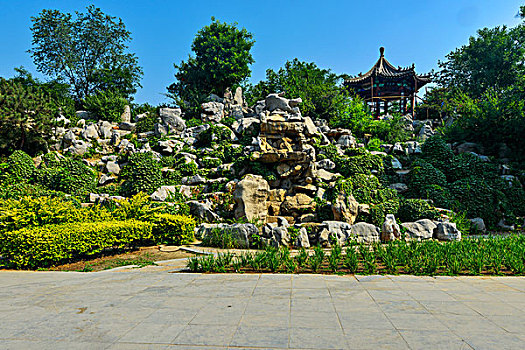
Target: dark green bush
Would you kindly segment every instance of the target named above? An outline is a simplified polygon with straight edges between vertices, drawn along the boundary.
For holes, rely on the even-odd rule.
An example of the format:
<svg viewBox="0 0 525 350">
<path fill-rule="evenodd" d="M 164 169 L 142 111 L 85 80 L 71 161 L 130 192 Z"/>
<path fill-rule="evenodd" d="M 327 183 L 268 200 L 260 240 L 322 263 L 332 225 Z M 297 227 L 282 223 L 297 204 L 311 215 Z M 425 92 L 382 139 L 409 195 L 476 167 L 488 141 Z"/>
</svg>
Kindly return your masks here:
<svg viewBox="0 0 525 350">
<path fill-rule="evenodd" d="M 436 219 L 439 217 L 439 213 L 427 202 L 421 199 L 405 199 L 401 200 L 397 214 L 397 218 L 402 222 L 412 222 L 416 221 L 420 219 Z"/>
<path fill-rule="evenodd" d="M 30 179 L 34 172 L 36 168 L 32 158 L 26 153 L 20 150 L 16 150 L 8 157 L 6 167 L 6 174 L 3 175 L 4 181 L 15 182 L 23 181 L 26 182 Z"/>
<path fill-rule="evenodd" d="M 113 122 L 121 122 L 121 116 L 128 101 L 120 95 L 109 90 L 105 91 L 101 91 L 95 94 L 87 96 L 84 100 L 84 108 L 95 115 L 98 120 L 103 120 Z"/>
<path fill-rule="evenodd" d="M 122 170 L 119 177 L 124 181 L 121 188 L 123 195 L 133 195 L 142 192 L 149 194 L 153 193 L 156 189 L 162 185 L 162 173 L 160 165 L 158 161 L 154 159 L 152 153 L 135 153 L 128 158 L 128 163 Z"/>
<path fill-rule="evenodd" d="M 483 162 L 480 158 L 470 153 L 462 153 L 453 157 L 447 170 L 447 177 L 450 183 L 465 178 L 472 176 L 475 176 L 487 178 L 495 178 L 497 175 L 497 170 L 495 166 L 491 164 Z"/>
<path fill-rule="evenodd" d="M 96 176 L 92 169 L 81 161 L 74 159 L 66 159 L 60 163 L 59 170 L 56 177 L 56 182 L 57 188 L 50 188 L 74 195 L 84 196 L 91 192 L 96 186 L 97 181 Z"/>
<path fill-rule="evenodd" d="M 438 136 L 433 136 L 426 140 L 422 147 L 422 155 L 423 159 L 441 171 L 446 172 L 453 158 L 454 154 L 450 148 L 443 139 Z"/>
<path fill-rule="evenodd" d="M 412 164 L 412 168 L 409 179 L 408 184 L 410 189 L 414 195 L 421 196 L 423 195 L 426 187 L 432 185 L 436 185 L 442 187 L 447 185 L 446 177 L 444 173 L 440 170 L 434 167 L 432 164 L 420 159 L 416 161 Z"/>
</svg>

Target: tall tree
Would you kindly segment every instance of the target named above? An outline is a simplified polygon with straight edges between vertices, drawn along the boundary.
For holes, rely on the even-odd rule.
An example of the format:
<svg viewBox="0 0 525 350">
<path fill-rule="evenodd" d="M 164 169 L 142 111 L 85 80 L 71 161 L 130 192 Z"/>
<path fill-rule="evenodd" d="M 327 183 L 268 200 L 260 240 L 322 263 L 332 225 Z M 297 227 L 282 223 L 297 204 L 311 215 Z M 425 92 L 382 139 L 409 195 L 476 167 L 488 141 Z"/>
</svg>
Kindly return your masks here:
<svg viewBox="0 0 525 350">
<path fill-rule="evenodd" d="M 72 85 L 74 97 L 79 101 L 85 97 L 102 90 L 113 90 L 126 98 L 135 93 L 143 73 L 135 54 L 129 53 L 127 44 L 131 39 L 131 33 L 126 29 L 122 19 L 104 14 L 100 9 L 92 5 L 86 8 L 86 13 L 76 12 L 75 18 L 69 13 L 63 13 L 57 10 L 44 10 L 37 16 L 31 18 L 33 24 L 31 28 L 33 37 L 32 47 L 29 51 L 39 71 L 53 78 L 60 78 Z"/>
<path fill-rule="evenodd" d="M 189 109 L 198 107 L 205 97 L 211 93 L 222 95 L 227 87 L 231 87 L 240 83 L 250 76 L 251 72 L 249 67 L 254 61 L 250 51 L 254 44 L 253 35 L 244 28 L 237 28 L 237 23 L 230 24 L 221 22 L 212 17 L 212 23 L 198 31 L 191 47 L 195 54 L 179 64 L 174 66 L 177 71 L 175 75 L 176 81 L 167 88 L 170 96 L 181 106 Z"/>
</svg>

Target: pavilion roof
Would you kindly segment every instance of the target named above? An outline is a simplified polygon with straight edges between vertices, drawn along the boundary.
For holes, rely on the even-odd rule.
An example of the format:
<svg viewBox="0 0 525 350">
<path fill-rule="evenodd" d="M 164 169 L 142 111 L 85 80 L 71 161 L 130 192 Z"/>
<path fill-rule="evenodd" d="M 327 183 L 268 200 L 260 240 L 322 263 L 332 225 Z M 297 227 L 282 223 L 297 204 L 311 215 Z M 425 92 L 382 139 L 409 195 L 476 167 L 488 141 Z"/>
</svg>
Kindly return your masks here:
<svg viewBox="0 0 525 350">
<path fill-rule="evenodd" d="M 384 56 L 384 48 L 380 47 L 380 58 L 368 72 L 345 80 L 345 84 L 354 85 L 369 81 L 371 77 L 380 77 L 398 79 L 413 76 L 418 82 L 418 88 L 432 81 L 430 75 L 418 75 L 416 74 L 414 65 L 405 68 L 401 67 L 394 67 Z"/>
</svg>

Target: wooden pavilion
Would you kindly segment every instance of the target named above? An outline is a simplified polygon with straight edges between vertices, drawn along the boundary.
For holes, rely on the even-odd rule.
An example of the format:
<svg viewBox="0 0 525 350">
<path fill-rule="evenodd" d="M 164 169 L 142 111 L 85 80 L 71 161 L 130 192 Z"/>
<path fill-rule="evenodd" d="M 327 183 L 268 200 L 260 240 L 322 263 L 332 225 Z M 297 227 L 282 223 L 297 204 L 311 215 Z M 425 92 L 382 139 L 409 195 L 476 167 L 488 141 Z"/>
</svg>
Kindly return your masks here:
<svg viewBox="0 0 525 350">
<path fill-rule="evenodd" d="M 410 98 L 411 104 L 411 108 L 410 112 L 414 118 L 414 109 L 418 90 L 431 81 L 430 75 L 416 75 L 414 63 L 408 68 L 394 67 L 384 56 L 384 48 L 380 47 L 380 57 L 373 67 L 366 73 L 345 80 L 344 85 L 350 90 L 352 90 L 366 101 L 374 111 L 376 116 L 379 116 L 381 109 L 381 102 L 383 102 L 383 111 L 388 114 L 389 102 L 394 101 L 400 101 L 399 105 L 400 113 L 404 114 L 407 113 L 407 103 Z"/>
</svg>

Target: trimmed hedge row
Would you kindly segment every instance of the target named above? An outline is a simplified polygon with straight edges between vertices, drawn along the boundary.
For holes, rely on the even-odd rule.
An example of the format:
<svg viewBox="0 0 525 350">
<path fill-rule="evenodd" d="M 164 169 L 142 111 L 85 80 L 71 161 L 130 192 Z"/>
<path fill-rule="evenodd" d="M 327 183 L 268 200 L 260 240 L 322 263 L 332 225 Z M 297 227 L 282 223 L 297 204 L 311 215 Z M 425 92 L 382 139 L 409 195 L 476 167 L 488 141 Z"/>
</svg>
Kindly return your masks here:
<svg viewBox="0 0 525 350">
<path fill-rule="evenodd" d="M 8 266 L 20 269 L 29 268 L 47 267 L 77 257 L 85 255 L 91 255 L 102 252 L 106 248 L 135 246 L 141 242 L 152 238 L 153 224 L 135 220 L 128 220 L 124 221 L 105 221 L 93 223 L 73 223 L 57 224 L 23 228 L 19 230 L 0 232 L 0 253 L 7 262 Z"/>
</svg>

